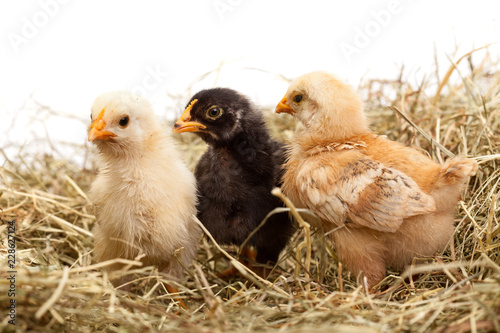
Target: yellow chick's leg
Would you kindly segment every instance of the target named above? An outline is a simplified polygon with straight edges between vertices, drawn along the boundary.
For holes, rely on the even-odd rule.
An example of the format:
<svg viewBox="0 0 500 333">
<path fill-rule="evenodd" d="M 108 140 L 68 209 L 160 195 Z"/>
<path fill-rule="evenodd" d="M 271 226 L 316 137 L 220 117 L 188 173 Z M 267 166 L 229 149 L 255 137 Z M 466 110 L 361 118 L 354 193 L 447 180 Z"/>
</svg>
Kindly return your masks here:
<svg viewBox="0 0 500 333">
<path fill-rule="evenodd" d="M 170 294 L 178 294 L 179 292 L 180 291 L 176 288 L 166 283 L 164 283 L 165 286 L 167 290 Z M 180 306 L 186 310 L 189 310 L 187 306 L 185 304 L 182 299 L 179 298 L 175 299 L 179 302 Z"/>
</svg>

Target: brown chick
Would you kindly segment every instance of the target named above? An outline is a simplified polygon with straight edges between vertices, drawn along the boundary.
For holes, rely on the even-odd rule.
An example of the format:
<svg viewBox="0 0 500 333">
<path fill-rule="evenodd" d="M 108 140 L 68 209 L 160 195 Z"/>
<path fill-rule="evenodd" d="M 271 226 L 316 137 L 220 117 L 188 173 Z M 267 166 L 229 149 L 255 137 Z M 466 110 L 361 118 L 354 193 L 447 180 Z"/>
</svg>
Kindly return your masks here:
<svg viewBox="0 0 500 333">
<path fill-rule="evenodd" d="M 153 112 L 150 103 L 145 99 L 125 91 L 104 93 L 96 99 L 92 107 L 92 121 L 87 138 L 97 146 L 99 152 L 97 157 L 99 172 L 91 187 L 90 196 L 93 203 L 97 222 L 94 232 L 95 242 L 94 256 L 98 262 L 118 258 L 133 259 L 140 255 L 144 255 L 141 260 L 146 265 L 156 265 L 160 271 L 167 273 L 174 279 L 179 279 L 183 271 L 182 265 L 189 265 L 195 254 L 201 231 L 193 219 L 196 214 L 196 205 L 197 201 L 195 179 L 184 163 L 169 133 L 162 128 L 161 123 Z M 119 269 L 121 265 L 115 265 L 110 269 Z M 175 291 L 173 287 L 167 286 L 170 292 Z M 115 285 L 126 281 L 114 281 Z"/>
<path fill-rule="evenodd" d="M 453 234 L 456 205 L 468 176 L 474 175 L 478 167 L 476 160 L 461 158 L 454 158 L 441 165 L 433 161 L 417 150 L 389 140 L 370 131 L 361 100 L 353 89 L 329 74 L 322 72 L 314 72 L 298 78 L 290 86 L 285 96 L 276 107 L 276 113 L 290 113 L 303 123 L 304 129 L 298 133 L 289 148 L 289 156 L 285 169 L 283 190 L 297 206 L 310 208 L 321 220 L 323 228 L 329 230 L 340 227 L 330 234 L 339 258 L 350 271 L 358 277 L 361 272 L 365 276 L 370 290 L 385 277 L 387 267 L 400 270 L 416 257 L 430 256 L 444 249 Z"/>
</svg>

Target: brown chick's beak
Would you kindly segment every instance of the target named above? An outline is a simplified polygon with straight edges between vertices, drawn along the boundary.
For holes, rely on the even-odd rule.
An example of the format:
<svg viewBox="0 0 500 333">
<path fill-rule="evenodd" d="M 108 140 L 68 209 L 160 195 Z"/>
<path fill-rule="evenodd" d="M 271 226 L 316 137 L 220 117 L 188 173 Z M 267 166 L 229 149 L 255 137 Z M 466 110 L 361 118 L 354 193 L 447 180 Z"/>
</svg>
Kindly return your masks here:
<svg viewBox="0 0 500 333">
<path fill-rule="evenodd" d="M 106 124 L 102 118 L 102 117 L 104 113 L 105 109 L 103 109 L 97 118 L 97 119 L 92 122 L 88 136 L 88 141 L 101 140 L 107 140 L 111 138 L 116 136 L 117 135 L 113 133 L 108 131 L 102 130 L 105 128 Z"/>
<path fill-rule="evenodd" d="M 283 98 L 278 104 L 275 109 L 275 113 L 279 114 L 280 113 L 287 113 L 292 115 L 296 113 L 295 112 L 287 103 L 287 99 L 285 95 Z"/>
<path fill-rule="evenodd" d="M 195 99 L 190 103 L 172 129 L 173 133 L 194 132 L 199 132 L 207 128 L 206 126 L 198 122 L 192 122 L 190 112 L 195 103 L 199 100 Z"/>
</svg>

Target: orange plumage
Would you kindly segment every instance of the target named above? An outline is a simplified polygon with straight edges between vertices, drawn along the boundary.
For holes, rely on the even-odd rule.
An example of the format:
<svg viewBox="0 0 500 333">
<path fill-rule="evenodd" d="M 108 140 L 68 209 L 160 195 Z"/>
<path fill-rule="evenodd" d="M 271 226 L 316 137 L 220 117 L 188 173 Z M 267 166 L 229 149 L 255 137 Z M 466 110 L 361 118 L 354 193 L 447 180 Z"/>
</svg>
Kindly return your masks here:
<svg viewBox="0 0 500 333">
<path fill-rule="evenodd" d="M 275 109 L 277 113 L 285 112 L 293 115 L 305 125 L 291 143 L 284 177 L 283 190 L 297 206 L 310 208 L 322 221 L 322 226 L 327 230 L 341 227 L 330 234 L 340 259 L 349 270 L 356 275 L 363 273 L 367 280 L 368 287 L 372 287 L 384 278 L 387 267 L 401 269 L 415 257 L 429 256 L 443 250 L 453 234 L 455 209 L 467 177 L 474 175 L 478 164 L 472 159 L 454 158 L 441 165 L 433 161 L 417 150 L 389 140 L 370 131 L 361 101 L 352 88 L 327 73 L 315 72 L 300 77 L 291 84 L 285 96 Z"/>
</svg>

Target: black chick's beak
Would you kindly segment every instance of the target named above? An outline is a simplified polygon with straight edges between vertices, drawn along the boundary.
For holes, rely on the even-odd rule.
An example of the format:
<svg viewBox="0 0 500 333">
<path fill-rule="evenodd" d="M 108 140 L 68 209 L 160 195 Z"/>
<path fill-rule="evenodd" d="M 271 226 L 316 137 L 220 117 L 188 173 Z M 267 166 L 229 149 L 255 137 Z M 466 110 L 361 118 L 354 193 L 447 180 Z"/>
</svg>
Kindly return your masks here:
<svg viewBox="0 0 500 333">
<path fill-rule="evenodd" d="M 191 115 L 190 113 L 192 108 L 198 100 L 196 99 L 189 104 L 185 110 L 172 129 L 173 133 L 194 132 L 200 132 L 206 128 L 206 126 L 198 122 L 191 121 Z"/>
</svg>

